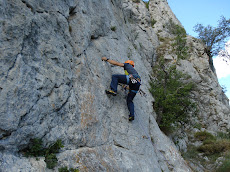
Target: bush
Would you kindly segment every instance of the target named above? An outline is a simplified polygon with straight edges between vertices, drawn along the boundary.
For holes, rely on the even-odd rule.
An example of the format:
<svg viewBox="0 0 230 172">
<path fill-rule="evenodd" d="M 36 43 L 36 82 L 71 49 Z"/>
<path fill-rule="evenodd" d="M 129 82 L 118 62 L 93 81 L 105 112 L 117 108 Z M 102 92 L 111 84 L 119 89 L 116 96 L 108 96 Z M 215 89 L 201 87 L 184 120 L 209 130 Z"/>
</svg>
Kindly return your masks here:
<svg viewBox="0 0 230 172">
<path fill-rule="evenodd" d="M 190 82 L 186 83 L 181 81 L 186 80 L 190 77 L 177 70 L 176 69 L 176 65 L 172 65 L 167 67 L 164 63 L 164 59 L 162 57 L 158 63 L 153 69 L 153 75 L 154 79 L 150 81 L 150 91 L 155 99 L 155 102 L 153 106 L 157 114 L 157 122 L 160 128 L 165 131 L 170 130 L 177 128 L 178 124 L 182 124 L 188 121 L 188 113 L 196 113 L 196 105 L 189 99 L 190 91 L 194 88 L 194 84 Z"/>
<path fill-rule="evenodd" d="M 46 154 L 57 153 L 59 153 L 59 150 L 64 147 L 61 140 L 59 138 L 56 142 L 48 147 Z"/>
<path fill-rule="evenodd" d="M 200 153 L 196 150 L 198 149 L 193 145 L 188 145 L 187 147 L 187 151 L 186 152 L 182 152 L 182 155 L 184 159 L 196 159 L 198 157 L 198 153 Z"/>
<path fill-rule="evenodd" d="M 171 43 L 173 40 L 169 38 L 159 37 L 158 39 L 162 42 L 163 42 L 162 44 L 157 47 L 157 56 L 159 57 L 163 57 L 167 54 L 169 54 L 173 53 L 172 51 L 172 47 Z"/>
<path fill-rule="evenodd" d="M 217 140 L 217 138 L 210 133 L 206 132 L 208 131 L 204 131 L 202 132 L 198 132 L 194 134 L 195 138 L 201 141 L 203 141 L 203 143 L 202 145 L 198 147 L 198 151 L 205 153 L 207 155 L 219 154 L 224 152 L 230 150 L 230 140 L 224 139 Z"/>
<path fill-rule="evenodd" d="M 223 139 L 230 139 L 230 132 L 229 131 L 225 133 L 223 132 L 219 132 L 217 133 L 217 137 Z"/>
<path fill-rule="evenodd" d="M 61 167 L 63 168 L 59 168 L 58 171 L 61 172 L 69 172 L 68 168 L 66 167 Z"/>
<path fill-rule="evenodd" d="M 212 134 L 207 132 L 208 131 L 204 131 L 200 132 L 195 133 L 195 135 L 194 135 L 196 139 L 201 140 L 199 141 L 211 140 L 215 140 L 215 138 Z"/>
<path fill-rule="evenodd" d="M 189 49 L 186 45 L 186 34 L 187 36 L 185 29 L 181 26 L 174 23 L 173 22 L 171 18 L 168 23 L 167 22 L 166 26 L 169 32 L 170 33 L 174 35 L 175 35 L 174 44 L 173 42 L 172 46 L 174 49 L 175 54 L 177 55 L 178 59 L 186 59 L 188 55 L 188 49 Z"/>
<path fill-rule="evenodd" d="M 170 33 L 176 36 L 186 37 L 187 34 L 186 33 L 185 29 L 179 25 L 175 24 L 172 20 L 171 18 L 166 25 L 165 27 L 168 29 L 169 33 Z"/>
<path fill-rule="evenodd" d="M 207 155 L 219 154 L 229 150 L 230 146 L 230 142 L 226 140 L 221 140 L 215 141 L 211 140 L 213 141 L 207 141 L 203 143 L 203 146 L 202 144 L 199 148 L 198 146 L 198 151 L 205 153 Z"/>
<path fill-rule="evenodd" d="M 177 59 L 187 59 L 188 55 L 188 51 L 189 49 L 187 45 L 186 38 L 186 34 L 187 36 L 185 29 L 179 25 L 177 25 L 170 20 L 168 24 L 166 24 L 166 26 L 169 32 L 175 36 L 173 39 L 159 37 L 159 40 L 164 43 L 160 43 L 162 44 L 157 48 L 157 53 L 158 57 L 164 56 L 166 54 L 173 54 L 173 53 L 177 55 Z"/>
<path fill-rule="evenodd" d="M 187 151 L 182 154 L 184 158 L 188 161 L 192 162 L 195 164 L 200 165 L 200 164 L 204 167 L 212 166 L 212 171 L 219 172 L 229 172 L 230 170 L 230 144 L 229 133 L 220 133 L 219 132 L 217 136 L 211 135 L 213 134 L 206 132 L 208 131 L 204 131 L 202 132 L 198 132 L 193 135 L 197 139 L 194 141 L 198 140 L 202 141 L 202 145 L 198 147 L 196 147 L 192 144 L 193 145 L 188 145 L 187 150 Z M 213 165 L 216 164 L 220 164 L 220 162 L 217 163 L 216 161 L 219 157 L 223 157 L 222 164 L 218 167 Z M 201 151 L 204 154 L 200 154 Z M 210 167 L 209 169 L 206 171 L 210 171 Z"/>
<path fill-rule="evenodd" d="M 64 147 L 61 140 L 57 140 L 54 144 L 52 144 L 47 148 L 46 149 L 43 145 L 42 139 L 34 138 L 36 139 L 31 139 L 31 140 L 27 148 L 23 149 L 22 151 L 27 157 L 30 156 L 37 157 L 41 156 L 45 156 L 45 161 L 47 165 L 47 168 L 53 169 L 56 165 L 57 163 L 57 159 L 55 154 L 58 153 L 61 148 Z"/>
<path fill-rule="evenodd" d="M 45 150 L 43 146 L 43 143 L 41 139 L 35 138 L 36 139 L 31 139 L 29 144 L 27 148 L 23 149 L 23 151 L 26 157 L 33 157 L 44 156 L 45 154 Z"/>
<path fill-rule="evenodd" d="M 56 155 L 52 153 L 51 154 L 47 154 L 45 157 L 45 161 L 47 166 L 47 168 L 52 169 L 57 165 L 57 160 L 58 162 Z"/>
</svg>

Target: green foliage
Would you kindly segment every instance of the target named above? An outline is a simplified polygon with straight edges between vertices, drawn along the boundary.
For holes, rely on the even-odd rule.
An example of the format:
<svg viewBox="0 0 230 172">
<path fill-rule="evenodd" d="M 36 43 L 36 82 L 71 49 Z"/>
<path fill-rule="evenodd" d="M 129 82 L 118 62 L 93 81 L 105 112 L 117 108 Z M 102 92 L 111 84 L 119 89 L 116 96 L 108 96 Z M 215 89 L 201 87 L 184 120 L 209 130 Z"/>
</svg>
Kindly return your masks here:
<svg viewBox="0 0 230 172">
<path fill-rule="evenodd" d="M 48 147 L 46 154 L 57 153 L 59 153 L 59 150 L 64 147 L 61 140 L 59 138 L 56 142 Z"/>
<path fill-rule="evenodd" d="M 172 20 L 171 18 L 166 25 L 167 30 L 168 28 L 169 33 L 170 33 L 177 36 L 186 37 L 187 34 L 186 33 L 185 29 L 181 26 L 177 24 L 175 24 Z"/>
<path fill-rule="evenodd" d="M 133 0 L 134 3 L 140 3 L 140 0 Z"/>
<path fill-rule="evenodd" d="M 71 168 L 68 170 L 71 172 L 79 172 L 79 169 L 75 169 Z"/>
<path fill-rule="evenodd" d="M 213 166 L 213 171 L 220 172 L 226 172 L 230 171 L 230 136 L 228 131 L 227 133 L 219 132 L 216 137 L 210 133 L 206 132 L 208 131 L 204 131 L 202 132 L 198 132 L 194 134 L 195 140 L 193 141 L 198 141 L 196 140 L 202 141 L 202 145 L 198 147 L 197 147 L 192 144 L 193 145 L 188 145 L 186 153 L 185 151 L 182 155 L 187 161 L 191 161 L 195 164 L 200 165 L 198 164 L 202 164 L 203 167 L 211 165 Z M 219 157 L 223 157 L 224 159 L 221 166 L 217 167 L 217 166 L 214 167 L 213 165 Z M 202 152 L 203 156 L 199 153 Z M 208 157 L 208 162 L 207 160 Z"/>
<path fill-rule="evenodd" d="M 186 152 L 182 152 L 182 155 L 184 159 L 196 159 L 198 157 L 198 153 L 200 153 L 196 150 L 198 149 L 193 145 L 188 145 L 187 147 L 187 151 Z"/>
<path fill-rule="evenodd" d="M 198 151 L 205 153 L 207 155 L 219 154 L 230 150 L 230 141 L 229 139 L 225 139 L 229 137 L 230 136 L 224 133 L 220 133 L 220 131 L 217 137 L 216 137 L 206 131 L 202 131 L 204 132 L 199 132 L 195 133 L 194 137 L 199 140 L 202 141 L 203 141 L 203 143 L 202 145 L 198 147 Z M 220 138 L 222 139 L 217 139 Z"/>
<path fill-rule="evenodd" d="M 194 135 L 195 138 L 201 141 L 210 140 L 215 140 L 215 138 L 212 134 L 207 132 L 208 131 L 203 131 L 201 132 L 196 132 Z"/>
<path fill-rule="evenodd" d="M 169 24 L 168 22 L 167 27 L 170 33 L 174 35 L 175 35 L 174 43 L 172 45 L 174 48 L 174 50 L 179 60 L 180 59 L 186 59 L 188 55 L 188 47 L 186 45 L 186 34 L 187 36 L 185 29 L 183 27 L 172 22 L 172 20 L 169 20 Z"/>
<path fill-rule="evenodd" d="M 57 170 L 60 172 L 69 172 L 68 167 L 62 167 Z"/>
<path fill-rule="evenodd" d="M 230 142 L 227 140 L 223 139 L 219 140 L 214 136 L 206 131 L 201 131 L 203 132 L 198 132 L 194 134 L 194 137 L 199 140 L 204 142 L 203 143 L 201 146 L 199 146 L 197 150 L 206 154 L 207 155 L 220 154 L 220 153 L 225 151 L 229 149 L 230 148 L 229 144 Z"/>
<path fill-rule="evenodd" d="M 171 45 L 173 46 L 178 59 L 186 59 L 188 57 L 188 53 L 187 53 L 189 48 L 186 46 L 186 39 L 185 37 L 181 37 L 179 34 L 177 37 L 176 35 L 175 42 Z"/>
<path fill-rule="evenodd" d="M 199 131 L 202 127 L 203 126 L 199 123 L 196 123 L 192 126 L 195 128 L 199 129 Z"/>
<path fill-rule="evenodd" d="M 194 84 L 190 82 L 186 83 L 182 81 L 189 79 L 188 75 L 184 74 L 176 69 L 176 65 L 166 66 L 162 57 L 158 63 L 153 69 L 153 77 L 156 79 L 151 80 L 150 85 L 151 86 L 150 91 L 155 99 L 154 108 L 157 114 L 157 121 L 161 129 L 166 131 L 168 130 L 172 130 L 176 128 L 178 124 L 182 124 L 188 121 L 188 114 L 196 112 L 196 107 L 194 103 L 189 99 L 190 91 L 194 88 Z"/>
<path fill-rule="evenodd" d="M 157 21 L 154 19 L 152 19 L 151 22 L 151 26 L 153 27 Z"/>
<path fill-rule="evenodd" d="M 60 152 L 59 151 L 59 150 L 64 147 L 61 140 L 59 139 L 53 144 L 52 144 L 47 148 L 44 147 L 41 139 L 35 138 L 36 139 L 31 139 L 30 143 L 29 143 L 28 147 L 21 151 L 27 156 L 39 157 L 40 156 L 45 156 L 45 161 L 47 165 L 47 168 L 53 169 L 56 165 L 57 163 L 57 159 L 55 154 Z"/>
<path fill-rule="evenodd" d="M 52 153 L 50 154 L 46 154 L 45 156 L 45 160 L 47 167 L 47 168 L 52 169 L 57 165 L 57 160 L 58 162 L 56 155 Z"/>
<path fill-rule="evenodd" d="M 79 172 L 79 169 L 74 169 L 72 168 L 68 169 L 68 167 L 61 167 L 63 168 L 59 168 L 58 171 L 61 172 Z"/>
<path fill-rule="evenodd" d="M 217 172 L 229 172 L 230 170 L 230 156 L 229 155 L 225 157 L 225 159 L 220 167 L 217 167 L 219 168 L 215 171 Z"/>
<path fill-rule="evenodd" d="M 207 155 L 219 154 L 223 152 L 224 152 L 229 149 L 229 141 L 223 140 L 217 140 L 219 141 L 212 140 L 208 140 L 202 143 L 204 144 L 198 147 L 198 151 L 205 153 Z"/>
<path fill-rule="evenodd" d="M 159 40 L 164 43 L 162 43 L 162 44 L 157 47 L 157 56 L 159 57 L 163 57 L 166 55 L 164 54 L 169 54 L 173 53 L 172 50 L 172 43 L 170 43 L 174 40 L 173 39 L 161 37 L 159 37 Z"/>
<path fill-rule="evenodd" d="M 194 31 L 198 33 L 198 38 L 202 40 L 205 44 L 207 47 L 206 52 L 210 58 L 218 54 L 222 48 L 223 50 L 224 45 L 226 41 L 230 36 L 230 19 L 227 20 L 225 17 L 221 16 L 217 27 L 213 27 L 209 25 L 207 26 L 206 27 L 201 24 L 198 24 L 194 26 Z"/>
<path fill-rule="evenodd" d="M 219 132 L 217 133 L 217 137 L 221 139 L 229 139 L 230 141 L 230 132 L 229 131 L 225 133 L 223 132 Z"/>
<path fill-rule="evenodd" d="M 111 30 L 115 32 L 116 30 L 116 26 L 111 26 Z"/>
<path fill-rule="evenodd" d="M 176 54 L 178 59 L 186 59 L 188 56 L 188 51 L 189 49 L 187 45 L 186 47 L 186 34 L 187 36 L 185 29 L 179 25 L 175 24 L 172 20 L 172 19 L 166 24 L 166 28 L 168 29 L 168 32 L 175 36 L 173 40 L 167 41 L 169 40 L 168 38 L 164 38 L 160 37 L 159 40 L 164 43 L 162 44 L 161 45 L 161 52 L 166 52 L 172 47 L 173 51 L 169 53 L 174 53 Z M 160 53 L 162 57 L 165 53 Z M 162 51 L 162 47 L 166 48 Z"/>
<path fill-rule="evenodd" d="M 43 146 L 43 143 L 41 139 L 35 138 L 36 139 L 32 139 L 29 144 L 28 147 L 23 150 L 24 153 L 26 157 L 30 157 L 30 156 L 34 157 L 43 156 L 45 155 L 45 150 Z"/>
<path fill-rule="evenodd" d="M 145 4 L 147 9 L 149 9 L 149 1 L 145 2 L 147 1 L 144 1 Z"/>
</svg>

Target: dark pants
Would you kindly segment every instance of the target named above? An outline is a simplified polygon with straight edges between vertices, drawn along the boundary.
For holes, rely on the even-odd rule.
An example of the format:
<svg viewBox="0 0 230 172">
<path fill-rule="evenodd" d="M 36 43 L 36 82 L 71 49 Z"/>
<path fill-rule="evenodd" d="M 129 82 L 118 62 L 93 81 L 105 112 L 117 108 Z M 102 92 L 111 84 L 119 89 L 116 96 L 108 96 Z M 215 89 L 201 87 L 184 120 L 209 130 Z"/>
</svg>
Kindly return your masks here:
<svg viewBox="0 0 230 172">
<path fill-rule="evenodd" d="M 119 82 L 120 83 L 129 85 L 129 86 L 132 90 L 129 91 L 127 98 L 127 105 L 130 113 L 130 117 L 134 117 L 134 105 L 133 100 L 136 94 L 136 93 L 139 89 L 140 85 L 139 83 L 133 84 L 130 82 L 129 81 L 128 76 L 126 75 L 112 75 L 112 79 L 111 84 L 110 86 L 113 91 L 117 92 L 117 87 Z"/>
</svg>

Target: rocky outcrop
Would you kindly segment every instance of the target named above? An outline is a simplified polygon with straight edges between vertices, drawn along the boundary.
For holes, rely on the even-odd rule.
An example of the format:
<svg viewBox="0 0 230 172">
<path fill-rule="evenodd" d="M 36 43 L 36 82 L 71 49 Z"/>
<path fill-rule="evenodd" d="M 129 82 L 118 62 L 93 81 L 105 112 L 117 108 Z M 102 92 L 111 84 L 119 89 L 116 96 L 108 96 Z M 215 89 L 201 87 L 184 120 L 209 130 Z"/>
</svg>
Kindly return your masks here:
<svg viewBox="0 0 230 172">
<path fill-rule="evenodd" d="M 195 83 L 196 87 L 195 91 L 192 92 L 193 100 L 197 103 L 199 112 L 197 117 L 192 119 L 193 121 L 193 125 L 197 125 L 202 126 L 202 130 L 208 130 L 214 134 L 220 131 L 224 132 L 229 130 L 230 111 L 229 100 L 224 93 L 218 81 L 215 71 L 213 73 L 212 67 L 209 63 L 209 58 L 205 51 L 205 45 L 199 40 L 191 36 L 187 35 L 186 39 L 187 41 L 187 45 L 189 48 L 188 52 L 189 52 L 188 58 L 185 60 L 180 60 L 177 64 L 177 69 L 191 76 L 191 81 Z M 151 18 L 157 21 L 154 25 L 154 30 L 157 34 L 159 38 L 172 38 L 173 35 L 171 34 L 167 27 L 167 23 L 171 20 L 176 24 L 182 26 L 178 20 L 167 5 L 167 1 L 162 1 L 152 0 L 149 5 L 150 13 Z M 164 57 L 169 61 L 174 61 L 174 62 L 178 60 L 176 54 L 172 53 L 170 48 Z M 185 148 L 184 145 L 185 142 L 190 143 L 186 136 L 184 136 L 184 133 L 180 133 L 183 135 L 182 140 L 178 139 L 184 144 L 180 145 L 179 143 L 179 148 Z M 187 128 L 197 131 L 193 126 L 187 126 Z"/>
<path fill-rule="evenodd" d="M 55 1 L 25 0 L 1 0 L 0 5 L 0 28 L 1 32 L 0 57 L 0 120 L 0 171 L 48 171 L 42 158 L 38 161 L 32 158 L 23 157 L 20 151 L 26 147 L 32 138 L 42 138 L 45 147 L 59 139 L 63 141 L 64 147 L 58 155 L 58 165 L 55 169 L 66 166 L 80 169 L 80 171 L 180 171 L 191 171 L 177 149 L 173 142 L 161 132 L 155 120 L 156 115 L 152 107 L 153 98 L 148 91 L 151 69 L 156 59 L 156 49 L 159 44 L 157 33 L 157 28 L 152 28 L 151 24 L 152 16 L 156 17 L 158 27 L 164 29 L 159 17 L 165 17 L 167 10 L 170 17 L 173 14 L 165 1 L 160 2 L 150 1 L 150 13 L 143 2 L 135 3 L 130 0 L 80 0 Z M 130 59 L 135 60 L 135 66 L 143 81 L 142 89 L 147 93 L 147 97 L 143 97 L 138 94 L 135 99 L 136 118 L 132 123 L 128 123 L 128 110 L 126 106 L 125 93 L 120 89 L 117 97 L 109 97 L 105 95 L 104 90 L 109 87 L 112 73 L 123 73 L 122 69 L 110 65 L 101 61 L 102 55 L 121 62 Z M 213 109 L 220 110 L 226 117 L 228 113 L 227 100 L 222 93 L 214 74 L 209 74 L 208 60 L 202 56 L 198 57 L 194 55 L 191 60 L 181 63 L 182 70 L 190 67 L 197 82 L 208 84 L 214 80 L 213 88 L 212 105 Z M 201 91 L 203 96 L 210 96 L 207 87 Z M 208 103 L 206 98 L 199 97 L 201 102 Z M 159 11 L 163 11 L 162 16 L 158 16 Z M 211 112 L 206 107 L 204 113 Z M 203 65 L 199 62 L 203 59 Z"/>
<path fill-rule="evenodd" d="M 187 41 L 191 48 L 190 57 L 187 61 L 182 61 L 180 66 L 181 70 L 186 72 L 190 74 L 197 87 L 195 92 L 193 92 L 193 96 L 199 107 L 199 118 L 201 119 L 196 122 L 203 125 L 206 129 L 215 133 L 218 131 L 227 131 L 230 127 L 229 121 L 230 119 L 230 111 L 229 100 L 224 93 L 218 81 L 216 74 L 212 70 L 209 64 L 208 59 L 208 55 L 204 51 L 204 46 L 196 39 L 191 37 L 187 37 Z"/>
</svg>

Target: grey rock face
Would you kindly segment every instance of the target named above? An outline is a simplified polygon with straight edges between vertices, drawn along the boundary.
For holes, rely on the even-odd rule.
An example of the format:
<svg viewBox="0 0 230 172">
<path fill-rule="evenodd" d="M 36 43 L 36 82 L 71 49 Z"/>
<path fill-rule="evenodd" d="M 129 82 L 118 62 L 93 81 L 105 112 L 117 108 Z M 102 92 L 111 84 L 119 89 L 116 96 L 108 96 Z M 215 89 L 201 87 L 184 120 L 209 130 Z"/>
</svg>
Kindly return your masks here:
<svg viewBox="0 0 230 172">
<path fill-rule="evenodd" d="M 47 171 L 43 158 L 38 161 L 32 158 L 27 159 L 21 155 L 20 151 L 26 147 L 32 138 L 42 138 L 46 147 L 61 138 L 65 146 L 58 155 L 58 165 L 55 170 L 64 166 L 78 168 L 82 171 L 171 171 L 179 172 L 191 171 L 172 142 L 161 132 L 154 118 L 156 115 L 152 107 L 153 98 L 148 91 L 148 85 L 151 68 L 156 60 L 155 51 L 159 43 L 155 31 L 151 26 L 151 15 L 143 2 L 138 3 L 128 0 L 80 0 L 53 1 L 29 0 L 0 0 L 0 111 L 0 171 Z M 125 94 L 119 87 L 119 94 L 115 97 L 108 97 L 103 91 L 110 86 L 111 74 L 124 72 L 121 68 L 112 66 L 101 60 L 102 55 L 121 62 L 130 59 L 135 61 L 135 67 L 143 81 L 142 89 L 147 93 L 147 97 L 136 96 L 134 101 L 136 114 L 136 118 L 132 123 L 128 122 L 128 110 L 126 104 Z M 165 0 L 158 8 L 166 9 L 172 14 Z M 197 72 L 192 69 L 195 81 L 200 82 L 201 75 L 197 76 Z M 152 8 L 154 1 L 150 1 L 150 11 L 157 11 Z M 188 62 L 184 62 L 183 66 L 189 66 Z"/>
</svg>

